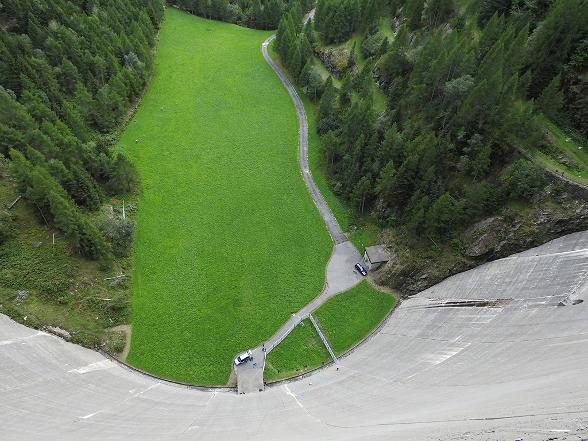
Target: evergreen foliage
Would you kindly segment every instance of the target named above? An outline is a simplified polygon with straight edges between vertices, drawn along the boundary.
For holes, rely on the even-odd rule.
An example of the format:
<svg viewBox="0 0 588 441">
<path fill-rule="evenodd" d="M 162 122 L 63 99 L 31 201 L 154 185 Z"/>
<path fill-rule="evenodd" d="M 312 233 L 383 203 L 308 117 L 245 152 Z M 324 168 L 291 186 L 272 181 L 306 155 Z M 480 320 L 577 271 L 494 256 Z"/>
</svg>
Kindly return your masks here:
<svg viewBox="0 0 588 441">
<path fill-rule="evenodd" d="M 507 0 L 483 0 L 478 8 L 476 20 L 468 20 L 471 10 L 458 12 L 452 0 L 411 0 L 382 4 L 365 0 L 318 0 L 313 24 L 320 43 L 330 45 L 348 41 L 354 33 L 362 38 L 346 44 L 347 49 L 359 41 L 361 59 L 357 59 L 353 48 L 339 87 L 335 87 L 330 77 L 326 81 L 317 114 L 317 132 L 322 135 L 327 167 L 333 190 L 360 214 L 369 213 L 383 225 L 402 226 L 414 240 L 426 236 L 436 242 L 449 241 L 456 232 L 496 210 L 510 199 L 529 199 L 543 188 L 547 181 L 539 169 L 527 161 L 512 162 L 517 144 L 537 139 L 536 114 L 541 112 L 553 119 L 569 119 L 585 134 L 588 111 L 588 52 L 586 43 L 588 4 L 587 0 L 533 0 L 522 2 Z M 280 26 L 279 52 L 284 61 L 297 54 L 291 48 L 299 44 L 293 24 L 284 19 Z M 396 34 L 390 41 L 381 33 L 378 23 L 381 16 L 398 17 Z M 375 85 L 387 95 L 388 105 L 382 113 L 375 113 L 373 104 Z M 307 81 L 312 60 L 306 61 L 302 77 Z M 286 61 L 287 68 L 299 65 Z"/>
<path fill-rule="evenodd" d="M 206 18 L 230 22 L 257 29 L 276 29 L 283 14 L 298 9 L 293 13 L 300 18 L 294 21 L 298 26 L 302 26 L 302 16 L 311 10 L 314 2 L 310 0 L 293 1 L 277 0 L 170 0 L 167 2 L 191 13 Z"/>
<path fill-rule="evenodd" d="M 60 229 L 69 240 L 73 249 L 86 256 L 109 264 L 111 257 L 110 246 L 82 210 L 96 211 L 101 204 L 105 190 L 114 193 L 132 191 L 137 187 L 136 175 L 130 163 L 121 155 L 115 157 L 109 152 L 110 132 L 117 128 L 127 113 L 131 103 L 139 97 L 153 67 L 152 49 L 159 24 L 163 17 L 163 3 L 159 0 L 124 0 L 80 2 L 69 0 L 3 0 L 0 4 L 0 17 L 4 25 L 0 29 L 0 154 L 12 158 L 12 169 L 22 193 L 37 209 L 42 220 Z"/>
</svg>

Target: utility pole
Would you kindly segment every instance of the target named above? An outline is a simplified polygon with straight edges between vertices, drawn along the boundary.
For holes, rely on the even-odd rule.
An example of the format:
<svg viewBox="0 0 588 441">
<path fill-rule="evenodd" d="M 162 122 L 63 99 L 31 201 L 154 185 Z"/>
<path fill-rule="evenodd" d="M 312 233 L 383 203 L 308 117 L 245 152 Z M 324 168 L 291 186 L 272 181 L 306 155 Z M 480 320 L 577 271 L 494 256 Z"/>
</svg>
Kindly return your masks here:
<svg viewBox="0 0 588 441">
<path fill-rule="evenodd" d="M 125 212 L 125 206 L 124 201 L 123 199 L 122 214 L 123 220 L 126 219 Z"/>
</svg>

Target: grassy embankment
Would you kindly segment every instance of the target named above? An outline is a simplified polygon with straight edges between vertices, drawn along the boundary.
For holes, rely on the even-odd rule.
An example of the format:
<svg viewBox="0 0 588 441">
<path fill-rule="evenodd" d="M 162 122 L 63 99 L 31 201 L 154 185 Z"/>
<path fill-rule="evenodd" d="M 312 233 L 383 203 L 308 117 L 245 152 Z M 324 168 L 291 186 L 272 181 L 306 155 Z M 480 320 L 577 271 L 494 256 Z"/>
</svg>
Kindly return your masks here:
<svg viewBox="0 0 588 441">
<path fill-rule="evenodd" d="M 586 140 L 576 133 L 567 133 L 545 117 L 541 116 L 538 120 L 545 130 L 546 138 L 549 148 L 545 151 L 537 149 L 533 150 L 532 154 L 536 161 L 545 168 L 559 172 L 571 180 L 588 187 L 588 154 Z"/>
<path fill-rule="evenodd" d="M 368 335 L 379 325 L 396 303 L 396 298 L 389 294 L 380 292 L 373 288 L 366 280 L 353 288 L 330 299 L 315 311 L 314 315 L 336 354 L 341 355 L 358 343 Z M 318 367 L 330 361 L 330 357 L 309 320 L 305 320 L 287 336 L 285 340 L 269 354 L 266 362 L 265 377 L 269 382 L 301 374 Z"/>
<path fill-rule="evenodd" d="M 125 151 L 136 165 L 142 181 L 134 249 L 132 300 L 132 343 L 128 361 L 139 368 L 173 379 L 204 384 L 225 384 L 229 376 L 232 359 L 237 352 L 258 345 L 274 333 L 287 319 L 320 292 L 324 279 L 324 268 L 331 251 L 331 243 L 325 227 L 301 179 L 297 159 L 297 120 L 288 95 L 271 69 L 262 58 L 260 44 L 270 33 L 202 19 L 168 8 L 161 32 L 155 75 L 137 113 L 120 140 L 119 147 Z"/>
</svg>

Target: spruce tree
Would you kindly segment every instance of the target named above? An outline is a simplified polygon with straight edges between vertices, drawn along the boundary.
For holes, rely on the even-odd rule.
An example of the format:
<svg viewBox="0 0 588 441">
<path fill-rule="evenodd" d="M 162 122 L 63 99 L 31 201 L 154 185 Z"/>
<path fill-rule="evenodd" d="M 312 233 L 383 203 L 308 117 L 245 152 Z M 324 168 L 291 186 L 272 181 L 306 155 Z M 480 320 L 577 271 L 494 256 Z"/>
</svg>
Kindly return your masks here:
<svg viewBox="0 0 588 441">
<path fill-rule="evenodd" d="M 561 76 L 557 74 L 550 82 L 542 92 L 536 101 L 536 105 L 537 109 L 550 118 L 557 119 L 563 106 L 564 97 L 560 89 L 561 83 Z"/>
</svg>

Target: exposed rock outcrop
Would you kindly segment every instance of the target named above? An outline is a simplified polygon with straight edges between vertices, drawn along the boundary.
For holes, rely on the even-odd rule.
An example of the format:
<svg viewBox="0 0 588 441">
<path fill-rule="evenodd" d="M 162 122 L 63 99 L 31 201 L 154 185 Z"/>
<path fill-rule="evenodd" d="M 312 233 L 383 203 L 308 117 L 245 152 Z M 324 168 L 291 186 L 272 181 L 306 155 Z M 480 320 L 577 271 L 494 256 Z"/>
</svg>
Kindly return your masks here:
<svg viewBox="0 0 588 441">
<path fill-rule="evenodd" d="M 588 230 L 588 204 L 581 198 L 566 192 L 555 191 L 553 186 L 549 186 L 545 192 L 534 199 L 530 207 L 519 209 L 504 208 L 499 214 L 479 221 L 462 233 L 460 237 L 444 247 L 416 250 L 411 247 L 398 246 L 393 238 L 389 238 L 389 243 L 395 253 L 392 259 L 374 277 L 378 283 L 400 291 L 405 296 L 413 295 L 435 284 L 452 275 L 472 268 L 486 262 L 504 257 L 537 246 L 561 236 L 579 231 Z"/>
</svg>

